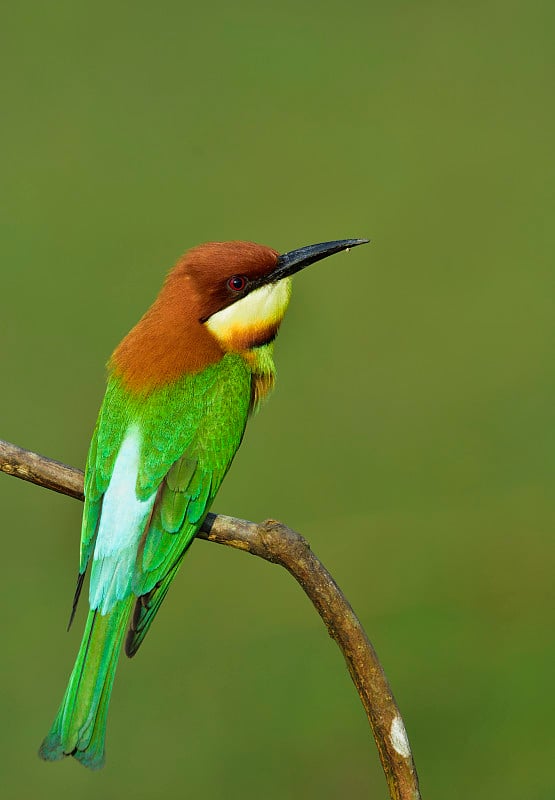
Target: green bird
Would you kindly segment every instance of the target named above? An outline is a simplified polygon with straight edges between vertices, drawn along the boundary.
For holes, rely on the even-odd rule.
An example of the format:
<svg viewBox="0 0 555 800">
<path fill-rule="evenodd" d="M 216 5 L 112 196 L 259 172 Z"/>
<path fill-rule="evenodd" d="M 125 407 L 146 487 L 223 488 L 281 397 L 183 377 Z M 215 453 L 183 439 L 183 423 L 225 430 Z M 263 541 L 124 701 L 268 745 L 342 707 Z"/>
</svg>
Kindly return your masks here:
<svg viewBox="0 0 555 800">
<path fill-rule="evenodd" d="M 87 568 L 90 564 L 89 611 L 82 642 L 57 716 L 38 753 L 44 760 L 58 760 L 70 755 L 93 770 L 103 765 L 107 713 L 116 667 L 126 632 L 125 651 L 130 658 L 137 652 L 194 537 L 199 530 L 242 439 L 249 414 L 259 407 L 274 384 L 273 344 L 290 299 L 291 276 L 313 262 L 364 243 L 367 239 L 349 239 L 307 246 L 281 255 L 271 248 L 248 242 L 212 242 L 190 249 L 171 270 L 155 302 L 115 350 L 109 362 L 108 384 L 90 447 L 85 474 L 85 499 L 81 538 L 79 574 L 72 613 L 73 617 Z"/>
</svg>

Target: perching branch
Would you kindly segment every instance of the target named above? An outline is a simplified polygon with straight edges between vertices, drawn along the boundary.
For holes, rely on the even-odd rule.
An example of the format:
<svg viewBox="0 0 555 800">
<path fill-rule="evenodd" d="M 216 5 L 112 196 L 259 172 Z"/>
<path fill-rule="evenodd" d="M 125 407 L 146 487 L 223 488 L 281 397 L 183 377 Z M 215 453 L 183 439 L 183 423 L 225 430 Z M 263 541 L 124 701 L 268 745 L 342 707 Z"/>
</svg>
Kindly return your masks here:
<svg viewBox="0 0 555 800">
<path fill-rule="evenodd" d="M 284 567 L 299 583 L 317 610 L 332 637 L 340 648 L 369 720 L 377 746 L 392 800 L 419 800 L 420 795 L 417 775 L 403 721 L 376 653 L 351 607 L 338 586 L 302 536 L 281 523 L 271 520 L 258 524 L 222 515 L 208 514 L 197 538 L 203 539 L 243 550 Z M 81 471 L 0 440 L 0 471 L 78 499 L 83 500 L 83 475 Z"/>
</svg>

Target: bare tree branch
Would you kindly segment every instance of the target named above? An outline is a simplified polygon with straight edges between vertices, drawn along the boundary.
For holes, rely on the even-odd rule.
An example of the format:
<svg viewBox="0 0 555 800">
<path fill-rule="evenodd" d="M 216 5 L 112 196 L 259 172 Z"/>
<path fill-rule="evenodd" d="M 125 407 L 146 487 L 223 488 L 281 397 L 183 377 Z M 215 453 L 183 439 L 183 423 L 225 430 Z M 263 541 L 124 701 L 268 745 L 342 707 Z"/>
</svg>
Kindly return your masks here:
<svg viewBox="0 0 555 800">
<path fill-rule="evenodd" d="M 10 443 L 0 440 L 0 470 L 6 473 L 41 486 L 83 501 L 84 497 L 83 486 L 83 475 L 81 471 L 33 452 L 18 447 Z"/>
<path fill-rule="evenodd" d="M 284 567 L 302 587 L 323 620 L 330 635 L 340 648 L 369 720 L 377 746 L 392 800 L 419 800 L 420 795 L 417 775 L 403 721 L 376 653 L 353 610 L 336 583 L 302 536 L 281 523 L 271 520 L 258 524 L 222 515 L 208 514 L 197 538 L 240 549 Z M 0 471 L 78 499 L 83 500 L 83 475 L 81 471 L 0 440 Z"/>
</svg>

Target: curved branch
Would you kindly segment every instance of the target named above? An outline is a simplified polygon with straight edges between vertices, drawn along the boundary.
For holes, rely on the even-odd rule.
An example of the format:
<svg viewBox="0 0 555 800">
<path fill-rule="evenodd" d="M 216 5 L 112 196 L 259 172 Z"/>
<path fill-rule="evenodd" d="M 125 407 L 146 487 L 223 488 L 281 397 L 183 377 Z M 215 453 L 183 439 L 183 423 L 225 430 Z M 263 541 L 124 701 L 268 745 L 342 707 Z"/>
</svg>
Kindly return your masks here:
<svg viewBox="0 0 555 800">
<path fill-rule="evenodd" d="M 277 521 L 271 520 L 258 524 L 222 515 L 208 514 L 197 537 L 248 552 L 287 569 L 308 596 L 325 624 L 330 635 L 341 649 L 351 676 L 364 707 L 375 739 L 392 800 L 419 800 L 420 796 L 417 775 L 403 721 L 376 653 L 353 610 L 336 583 L 302 536 Z M 83 472 L 0 440 L 0 471 L 78 499 L 83 500 Z"/>
</svg>

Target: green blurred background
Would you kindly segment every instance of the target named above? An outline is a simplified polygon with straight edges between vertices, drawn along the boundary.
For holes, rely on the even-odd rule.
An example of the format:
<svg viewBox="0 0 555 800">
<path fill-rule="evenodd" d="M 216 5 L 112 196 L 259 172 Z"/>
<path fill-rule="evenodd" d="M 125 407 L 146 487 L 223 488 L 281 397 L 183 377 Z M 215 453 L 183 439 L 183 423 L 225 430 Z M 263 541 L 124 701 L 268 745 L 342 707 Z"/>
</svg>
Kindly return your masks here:
<svg viewBox="0 0 555 800">
<path fill-rule="evenodd" d="M 426 798 L 554 798 L 554 507 L 552 485 L 555 447 L 554 306 L 554 9 L 550 2 L 304 2 L 256 3 L 30 2 L 3 7 L 0 52 L 1 437 L 81 467 L 103 390 L 105 359 L 152 300 L 167 269 L 187 247 L 209 239 L 252 239 L 283 250 L 327 239 L 369 235 L 372 245 L 324 262 L 296 278 L 293 302 L 277 346 L 278 388 L 268 407 L 253 422 L 214 509 L 255 520 L 273 516 L 303 532 L 344 589 L 375 643 L 405 717 Z M 386 798 L 386 788 L 367 723 L 342 660 L 309 603 L 287 574 L 262 561 L 202 542 L 195 544 L 138 659 L 120 664 L 109 721 L 107 767 L 94 775 L 73 762 L 46 766 L 35 755 L 61 698 L 81 634 L 83 612 L 69 635 L 65 631 L 77 567 L 80 503 L 5 477 L 0 479 L 3 536 L 0 772 L 4 798 L 122 797 L 281 798 Z"/>
</svg>

